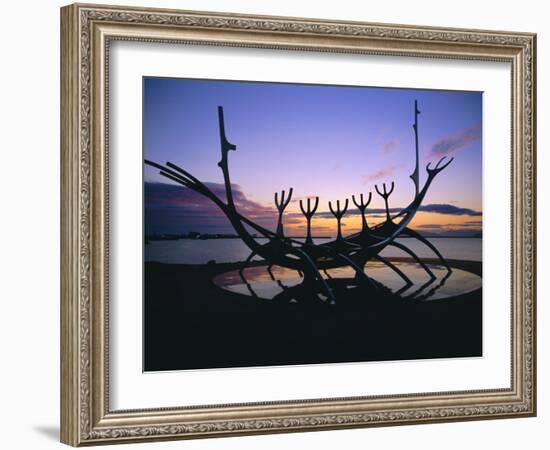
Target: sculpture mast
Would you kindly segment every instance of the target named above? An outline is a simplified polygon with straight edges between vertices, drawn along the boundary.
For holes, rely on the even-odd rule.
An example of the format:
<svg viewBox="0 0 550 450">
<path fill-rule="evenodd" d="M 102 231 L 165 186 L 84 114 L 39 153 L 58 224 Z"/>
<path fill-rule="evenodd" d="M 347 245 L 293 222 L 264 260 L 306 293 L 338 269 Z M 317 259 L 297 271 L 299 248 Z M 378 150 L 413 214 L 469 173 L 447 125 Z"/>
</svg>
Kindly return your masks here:
<svg viewBox="0 0 550 450">
<path fill-rule="evenodd" d="M 414 172 L 409 176 L 413 181 L 415 185 L 415 196 L 419 195 L 419 155 L 418 132 L 418 116 L 420 112 L 417 105 L 417 100 L 415 100 L 414 109 L 415 107 L 415 120 L 413 126 L 414 131 L 415 135 L 415 141 L 416 161 L 415 168 Z"/>
<path fill-rule="evenodd" d="M 223 173 L 225 188 L 227 199 L 227 206 L 235 213 L 235 205 L 233 200 L 233 196 L 228 167 L 228 152 L 231 150 L 236 151 L 236 146 L 228 141 L 226 136 L 224 122 L 224 118 L 223 107 L 218 106 L 218 111 L 219 127 L 221 146 L 221 159 L 218 164 Z"/>
</svg>

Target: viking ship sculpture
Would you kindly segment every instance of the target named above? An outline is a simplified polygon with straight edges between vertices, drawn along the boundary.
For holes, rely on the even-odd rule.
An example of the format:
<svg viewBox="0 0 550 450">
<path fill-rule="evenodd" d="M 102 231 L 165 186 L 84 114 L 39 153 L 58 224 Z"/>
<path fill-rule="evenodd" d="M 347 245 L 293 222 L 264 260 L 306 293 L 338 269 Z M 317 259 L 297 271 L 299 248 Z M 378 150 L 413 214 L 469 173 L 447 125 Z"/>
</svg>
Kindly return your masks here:
<svg viewBox="0 0 550 450">
<path fill-rule="evenodd" d="M 251 252 L 243 267 L 244 269 L 256 255 L 265 260 L 269 268 L 274 265 L 298 271 L 303 278 L 302 283 L 293 289 L 292 296 L 302 299 L 314 297 L 333 305 L 337 300 L 328 275 L 326 280 L 320 273 L 334 268 L 349 267 L 354 271 L 356 285 L 365 288 L 369 292 L 378 292 L 379 284 L 371 279 L 366 272 L 366 264 L 372 260 L 379 261 L 395 272 L 406 283 L 400 291 L 406 290 L 413 284 L 409 277 L 398 267 L 380 254 L 386 247 L 395 247 L 408 254 L 429 275 L 429 281 L 421 289 L 435 281 L 436 277 L 428 265 L 412 249 L 395 239 L 402 235 L 419 241 L 433 251 L 448 272 L 442 284 L 451 272 L 451 267 L 433 244 L 408 226 L 418 210 L 436 176 L 452 162 L 453 157 L 446 161 L 446 157 L 441 158 L 433 168 L 429 162 L 426 167 L 427 179 L 420 188 L 419 165 L 418 124 L 419 109 L 415 100 L 414 111 L 414 124 L 416 159 L 415 168 L 410 177 L 415 185 L 415 195 L 410 204 L 393 216 L 390 212 L 389 199 L 394 189 L 394 181 L 389 188 L 384 183 L 381 189 L 375 184 L 375 191 L 384 199 L 386 220 L 370 228 L 367 219 L 367 208 L 373 197 L 369 191 L 367 200 L 362 193 L 357 197 L 352 194 L 352 201 L 362 217 L 362 230 L 344 237 L 341 221 L 348 210 L 349 200 L 329 202 L 329 209 L 337 221 L 337 237 L 332 241 L 316 244 L 311 233 L 311 223 L 319 205 L 319 198 L 300 200 L 300 209 L 307 222 L 307 235 L 304 241 L 284 236 L 284 212 L 292 199 L 293 189 L 273 194 L 278 214 L 276 231 L 269 230 L 243 215 L 238 211 L 234 201 L 229 169 L 229 152 L 237 149 L 236 145 L 229 142 L 226 136 L 223 107 L 218 106 L 218 114 L 221 148 L 221 158 L 218 164 L 223 174 L 226 197 L 225 202 L 191 173 L 171 162 L 164 165 L 148 160 L 144 163 L 160 170 L 161 175 L 211 200 L 225 214 L 235 231 Z M 264 243 L 258 242 L 257 234 L 268 241 Z M 254 230 L 255 236 L 248 230 Z"/>
</svg>

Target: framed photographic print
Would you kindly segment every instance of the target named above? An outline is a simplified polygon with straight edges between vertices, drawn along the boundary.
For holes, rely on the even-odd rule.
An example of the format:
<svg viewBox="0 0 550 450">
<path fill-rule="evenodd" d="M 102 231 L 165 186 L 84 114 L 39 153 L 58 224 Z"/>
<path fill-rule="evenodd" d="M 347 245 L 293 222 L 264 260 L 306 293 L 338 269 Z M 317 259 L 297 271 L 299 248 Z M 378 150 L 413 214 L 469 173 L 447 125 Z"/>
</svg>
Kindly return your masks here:
<svg viewBox="0 0 550 450">
<path fill-rule="evenodd" d="M 532 416 L 536 413 L 535 354 L 535 38 L 534 34 L 134 8 L 78 4 L 61 8 L 62 104 L 62 331 L 62 441 L 73 446 L 96 444 L 448 421 Z"/>
</svg>

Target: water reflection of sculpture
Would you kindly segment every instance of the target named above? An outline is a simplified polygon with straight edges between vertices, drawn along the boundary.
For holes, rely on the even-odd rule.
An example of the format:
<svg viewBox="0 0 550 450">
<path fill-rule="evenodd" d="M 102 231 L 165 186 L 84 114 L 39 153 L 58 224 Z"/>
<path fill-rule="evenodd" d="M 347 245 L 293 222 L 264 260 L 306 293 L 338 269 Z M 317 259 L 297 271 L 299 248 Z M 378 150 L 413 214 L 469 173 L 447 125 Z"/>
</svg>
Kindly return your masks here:
<svg viewBox="0 0 550 450">
<path fill-rule="evenodd" d="M 218 114 L 221 144 L 221 159 L 218 165 L 223 173 L 226 196 L 225 203 L 203 183 L 186 170 L 170 162 L 163 165 L 145 159 L 145 163 L 160 170 L 160 174 L 208 198 L 222 210 L 239 236 L 251 251 L 245 265 L 256 255 L 264 259 L 270 265 L 277 265 L 303 272 L 303 281 L 293 295 L 303 298 L 325 296 L 331 304 L 336 301 L 331 285 L 319 272 L 348 265 L 355 271 L 355 283 L 376 293 L 378 287 L 365 272 L 365 265 L 372 259 L 382 262 L 401 277 L 405 283 L 404 289 L 413 284 L 407 275 L 394 264 L 379 254 L 388 246 L 395 247 L 410 255 L 428 274 L 432 283 L 436 277 L 430 269 L 410 248 L 395 239 L 400 236 L 406 236 L 419 240 L 433 251 L 450 273 L 452 269 L 434 245 L 408 226 L 419 208 L 436 176 L 452 162 L 453 157 L 446 162 L 444 156 L 432 169 L 430 162 L 426 167 L 427 179 L 423 187 L 419 186 L 418 116 L 420 112 L 415 101 L 415 116 L 414 129 L 416 146 L 416 166 L 411 178 L 415 186 L 415 196 L 410 204 L 393 217 L 390 213 L 389 198 L 394 188 L 393 181 L 389 190 L 384 183 L 382 191 L 375 185 L 376 191 L 385 201 L 386 220 L 373 227 L 369 227 L 366 216 L 372 193 L 365 202 L 362 193 L 357 200 L 353 195 L 352 200 L 362 216 L 362 228 L 360 232 L 347 236 L 342 235 L 341 220 L 348 210 L 349 202 L 347 198 L 341 206 L 339 199 L 334 206 L 329 201 L 329 208 L 337 221 L 338 232 L 335 240 L 315 245 L 311 233 L 311 222 L 318 206 L 319 198 L 315 197 L 314 206 L 308 198 L 305 206 L 300 200 L 300 208 L 307 221 L 307 235 L 305 242 L 284 236 L 283 215 L 292 197 L 293 189 L 275 194 L 275 204 L 278 211 L 277 230 L 273 232 L 252 221 L 238 212 L 234 202 L 228 160 L 229 151 L 236 150 L 236 146 L 228 141 L 225 131 L 223 107 L 218 107 Z M 259 243 L 248 230 L 247 225 L 262 237 L 268 239 L 267 243 Z"/>
</svg>

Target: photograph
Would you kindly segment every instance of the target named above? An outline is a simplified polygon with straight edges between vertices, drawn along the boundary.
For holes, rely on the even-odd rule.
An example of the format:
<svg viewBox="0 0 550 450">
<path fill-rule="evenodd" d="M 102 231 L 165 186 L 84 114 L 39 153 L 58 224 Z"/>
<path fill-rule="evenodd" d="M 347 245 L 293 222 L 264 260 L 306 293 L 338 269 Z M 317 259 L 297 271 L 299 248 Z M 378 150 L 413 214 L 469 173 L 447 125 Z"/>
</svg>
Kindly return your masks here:
<svg viewBox="0 0 550 450">
<path fill-rule="evenodd" d="M 538 319 L 537 288 L 537 166 L 537 55 L 542 21 L 523 10 L 495 16 L 493 4 L 453 12 L 400 1 L 403 8 L 374 11 L 354 6 L 321 10 L 295 1 L 275 8 L 237 4 L 220 8 L 140 4 L 135 6 L 76 4 L 61 6 L 52 35 L 60 65 L 51 74 L 59 89 L 59 114 L 47 114 L 43 130 L 17 132 L 14 150 L 26 139 L 57 131 L 60 170 L 37 163 L 41 174 L 59 174 L 58 209 L 59 241 L 35 239 L 35 244 L 53 243 L 59 251 L 58 321 L 35 313 L 40 323 L 58 323 L 59 358 L 55 358 L 59 391 L 59 441 L 72 446 L 137 443 L 210 438 L 243 436 L 264 447 L 285 433 L 300 433 L 306 440 L 318 430 L 321 441 L 304 447 L 347 446 L 352 428 L 372 428 L 358 439 L 379 447 L 411 446 L 414 435 L 426 448 L 463 447 L 495 435 L 506 448 L 523 447 L 516 438 L 543 428 L 523 425 L 521 433 L 507 433 L 512 420 L 537 416 Z M 34 218 L 5 222 L 33 228 L 46 202 L 29 202 L 12 195 Z M 29 65 L 25 87 L 46 81 Z M 55 183 L 25 184 L 36 195 Z M 27 269 L 14 292 L 30 283 Z"/>
<path fill-rule="evenodd" d="M 143 371 L 149 372 L 203 369 L 483 357 L 482 296 L 483 197 L 483 91 L 446 90 L 143 76 L 142 142 L 143 160 Z"/>
</svg>

